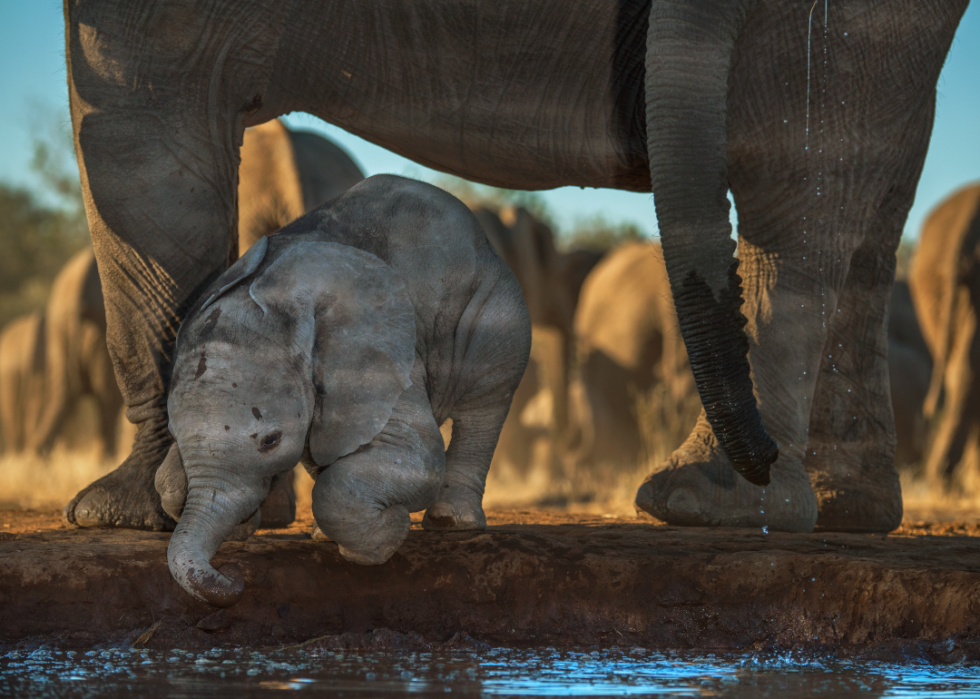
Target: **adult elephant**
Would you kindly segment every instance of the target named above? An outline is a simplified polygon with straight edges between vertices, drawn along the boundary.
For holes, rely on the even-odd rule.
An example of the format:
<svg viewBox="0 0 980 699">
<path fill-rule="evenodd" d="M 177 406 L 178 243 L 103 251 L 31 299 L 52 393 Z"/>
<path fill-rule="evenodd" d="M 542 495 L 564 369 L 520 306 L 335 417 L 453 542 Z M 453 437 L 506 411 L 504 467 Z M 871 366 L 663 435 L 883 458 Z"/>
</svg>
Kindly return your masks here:
<svg viewBox="0 0 980 699">
<path fill-rule="evenodd" d="M 942 202 L 931 212 L 922 228 L 919 245 L 910 268 L 909 282 L 916 310 L 934 362 L 929 392 L 925 406 L 925 414 L 932 417 L 943 395 L 942 415 L 926 456 L 924 471 L 926 476 L 946 485 L 976 487 L 980 464 L 980 342 L 977 327 L 980 308 L 980 182 L 959 190 Z"/>
<path fill-rule="evenodd" d="M 2 434 L 4 451 L 17 453 L 25 448 L 30 431 L 37 421 L 42 404 L 44 352 L 44 322 L 42 314 L 36 312 L 15 318 L 6 325 L 0 333 L 0 430 Z"/>
<path fill-rule="evenodd" d="M 893 287 L 888 310 L 888 358 L 892 404 L 896 426 L 896 442 L 895 463 L 900 466 L 918 467 L 924 455 L 928 433 L 928 424 L 923 410 L 929 388 L 933 365 L 929 349 L 921 331 L 908 283 L 904 281 L 896 281 Z"/>
<path fill-rule="evenodd" d="M 636 467 L 646 456 L 641 417 L 637 409 L 638 398 L 649 398 L 653 389 L 661 389 L 663 405 L 659 405 L 657 437 L 668 438 L 679 435 L 682 442 L 692 425 L 700 406 L 674 310 L 668 278 L 660 245 L 651 243 L 630 243 L 613 250 L 586 280 L 576 314 L 575 328 L 579 343 L 579 372 L 587 411 L 579 457 L 582 464 Z M 671 450 L 680 443 L 668 445 Z"/>
<path fill-rule="evenodd" d="M 573 185 L 653 191 L 675 305 L 705 413 L 690 439 L 637 493 L 640 504 L 669 522 L 811 530 L 818 518 L 825 528 L 885 530 L 899 522 L 902 502 L 892 460 L 894 433 L 887 388 L 884 319 L 898 241 L 927 149 L 939 72 L 968 0 L 856 0 L 845 5 L 764 0 L 600 0 L 485 3 L 479 0 L 351 0 L 326 3 L 262 0 L 255 2 L 156 0 L 66 0 L 66 52 L 73 127 L 90 225 L 106 289 L 110 348 L 132 421 L 139 425 L 132 455 L 115 471 L 84 490 L 65 509 L 68 522 L 100 523 L 161 529 L 171 526 L 153 489 L 153 475 L 170 445 L 165 404 L 175 332 L 193 300 L 237 255 L 235 182 L 243 129 L 301 109 L 431 167 L 492 185 L 528 189 Z M 739 262 L 735 262 L 726 194 L 730 188 L 739 210 Z"/>
<path fill-rule="evenodd" d="M 243 139 L 238 189 L 239 253 L 242 254 L 263 236 L 268 235 L 302 215 L 342 194 L 365 178 L 364 174 L 346 152 L 335 143 L 314 133 L 288 129 L 279 119 L 246 129 Z"/>
<path fill-rule="evenodd" d="M 30 451 L 45 453 L 50 450 L 63 430 L 66 419 L 73 413 L 82 397 L 88 395 L 95 399 L 100 429 L 99 435 L 104 454 L 112 456 L 116 451 L 119 416 L 123 401 L 113 370 L 106 344 L 106 315 L 101 281 L 92 249 L 87 248 L 73 255 L 54 279 L 45 311 L 42 349 L 43 359 L 43 406 L 38 420 L 27 436 L 27 446 Z"/>
</svg>

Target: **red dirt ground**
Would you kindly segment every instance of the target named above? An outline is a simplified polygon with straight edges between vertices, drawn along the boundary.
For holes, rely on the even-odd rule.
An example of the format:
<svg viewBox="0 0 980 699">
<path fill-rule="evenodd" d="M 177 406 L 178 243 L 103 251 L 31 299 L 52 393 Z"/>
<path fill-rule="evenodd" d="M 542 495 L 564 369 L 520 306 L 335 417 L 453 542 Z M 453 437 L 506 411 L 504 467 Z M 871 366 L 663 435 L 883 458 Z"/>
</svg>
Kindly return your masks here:
<svg viewBox="0 0 980 699">
<path fill-rule="evenodd" d="M 655 522 L 543 510 L 490 512 L 487 532 L 446 534 L 424 532 L 417 523 L 403 547 L 382 567 L 361 567 L 342 560 L 334 543 L 310 540 L 312 521 L 308 514 L 288 529 L 262 531 L 245 543 L 225 543 L 215 558 L 216 564 L 234 560 L 246 574 L 246 594 L 236 606 L 220 611 L 189 598 L 171 578 L 165 561 L 169 534 L 118 530 L 66 530 L 55 511 L 0 511 L 0 646 L 52 640 L 72 647 L 114 642 L 153 646 L 284 645 L 326 636 L 361 637 L 376 632 L 403 634 L 435 643 L 463 637 L 500 645 L 609 645 L 730 650 L 774 648 L 851 652 L 917 653 L 949 661 L 980 654 L 980 524 L 922 522 L 913 514 L 900 530 L 888 536 L 820 533 L 805 535 L 671 527 Z"/>
</svg>

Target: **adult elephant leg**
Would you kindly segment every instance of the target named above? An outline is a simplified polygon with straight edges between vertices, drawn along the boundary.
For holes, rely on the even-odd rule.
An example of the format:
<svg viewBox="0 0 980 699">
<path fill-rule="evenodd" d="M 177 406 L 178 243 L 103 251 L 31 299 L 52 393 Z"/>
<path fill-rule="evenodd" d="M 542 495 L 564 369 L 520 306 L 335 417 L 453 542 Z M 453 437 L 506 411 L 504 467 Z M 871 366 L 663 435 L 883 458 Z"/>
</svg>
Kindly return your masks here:
<svg viewBox="0 0 980 699">
<path fill-rule="evenodd" d="M 887 308 L 895 272 L 895 255 L 920 176 L 932 129 L 935 98 L 934 86 L 945 51 L 930 56 L 931 75 L 921 81 L 924 87 L 909 93 L 902 88 L 893 88 L 908 101 L 899 118 L 883 115 L 874 107 L 865 109 L 865 139 L 872 144 L 901 144 L 896 147 L 882 148 L 863 164 L 848 154 L 852 136 L 839 127 L 829 129 L 830 138 L 817 131 L 813 146 L 839 156 L 843 181 L 828 178 L 821 195 L 840 204 L 838 232 L 845 252 L 850 238 L 858 243 L 851 255 L 842 255 L 844 277 L 835 311 L 829 318 L 830 334 L 825 347 L 810 428 L 810 445 L 805 462 L 819 502 L 818 527 L 825 530 L 890 531 L 901 523 L 902 507 L 900 483 L 894 464 L 896 441 L 887 358 Z M 848 114 L 840 109 L 816 109 L 817 121 L 844 124 Z M 839 102 L 861 107 L 860 97 L 852 92 L 840 93 Z M 823 221 L 830 232 L 833 210 L 817 214 L 818 229 Z M 847 194 L 847 179 L 854 183 L 853 192 L 862 194 L 861 199 Z M 835 172 L 830 163 L 823 163 L 822 173 Z M 943 11 L 955 13 L 957 9 L 947 6 Z"/>
<path fill-rule="evenodd" d="M 86 355 L 86 363 L 89 387 L 98 404 L 103 453 L 104 457 L 113 457 L 117 449 L 120 414 L 123 404 L 105 342 L 105 335 L 91 324 L 86 324 L 87 343 L 91 345 Z"/>
<path fill-rule="evenodd" d="M 129 420 L 138 427 L 131 454 L 117 469 L 81 491 L 65 508 L 65 521 L 76 526 L 116 526 L 159 530 L 172 528 L 174 522 L 163 512 L 153 484 L 154 475 L 171 444 L 166 407 L 166 394 L 175 337 L 181 319 L 199 292 L 225 268 L 234 249 L 236 226 L 227 202 L 234 202 L 234 162 L 216 172 L 196 174 L 185 169 L 185 164 L 196 160 L 198 155 L 184 150 L 164 135 L 142 139 L 139 149 L 147 160 L 128 161 L 125 154 L 138 152 L 135 144 L 119 149 L 119 126 L 103 115 L 84 116 L 76 128 L 84 184 L 92 203 L 88 211 L 93 242 L 102 277 L 107 317 L 107 344 Z M 184 195 L 198 200 L 192 216 L 199 221 L 172 220 L 174 202 Z M 124 205 L 118 199 L 131 189 L 119 176 L 147 184 Z M 226 192 L 212 190 L 207 180 L 227 185 Z M 141 167 L 142 162 L 152 162 L 152 170 Z M 146 123 L 131 135 L 148 130 Z M 204 196 L 194 198 L 193 188 Z"/>
<path fill-rule="evenodd" d="M 816 502 L 802 461 L 807 442 L 807 424 L 826 333 L 821 306 L 809 302 L 820 297 L 820 279 L 816 266 L 801 258 L 797 236 L 774 236 L 768 241 L 765 250 L 741 237 L 739 251 L 740 269 L 746 292 L 744 311 L 746 315 L 754 382 L 763 420 L 779 447 L 779 459 L 773 466 L 771 483 L 764 487 L 754 486 L 733 471 L 703 411 L 690 437 L 643 483 L 636 496 L 636 505 L 656 517 L 674 524 L 702 526 L 764 526 L 787 531 L 809 531 L 814 525 L 817 513 Z M 743 230 L 755 224 L 768 231 L 785 230 L 778 220 L 756 223 L 750 214 L 739 216 Z"/>
<path fill-rule="evenodd" d="M 977 336 L 977 308 L 968 301 L 969 297 L 964 288 L 955 288 L 950 292 L 958 295 L 950 320 L 956 329 L 951 333 L 949 355 L 945 363 L 944 380 L 944 398 L 940 422 L 926 459 L 924 471 L 928 480 L 937 485 L 947 486 L 967 453 L 971 432 L 977 428 L 979 385 L 976 367 L 980 366 L 980 340 Z"/>
<path fill-rule="evenodd" d="M 434 501 L 430 503 L 423 519 L 423 526 L 430 530 L 465 530 L 486 528 L 486 519 L 482 504 L 488 470 L 506 417 L 528 361 L 531 347 L 531 328 L 521 290 L 516 280 L 508 274 L 495 282 L 484 280 L 484 285 L 493 285 L 488 298 L 482 288 L 470 303 L 460 324 L 472 323 L 458 384 L 467 387 L 449 411 L 453 424 L 452 438 L 445 456 L 445 477 Z"/>
<path fill-rule="evenodd" d="M 166 401 L 174 339 L 181 320 L 195 298 L 227 265 L 237 252 L 236 179 L 244 116 L 260 104 L 266 71 L 259 56 L 274 55 L 276 18 L 233 2 L 205 13 L 180 3 L 98 2 L 75 1 L 65 4 L 68 75 L 73 128 L 87 214 L 105 297 L 108 348 L 130 420 L 138 427 L 130 456 L 114 471 L 82 490 L 64 509 L 65 521 L 76 526 L 116 526 L 159 530 L 173 528 L 173 520 L 162 510 L 153 477 L 170 445 Z M 234 64 L 228 57 L 241 55 L 253 57 Z"/>
<path fill-rule="evenodd" d="M 810 421 L 809 442 L 805 462 L 818 502 L 817 528 L 822 530 L 888 532 L 900 525 L 903 511 L 899 479 L 894 463 L 896 440 L 887 353 L 888 349 L 885 321 L 895 262 L 894 252 L 900 232 L 900 228 L 885 238 L 872 235 L 852 257 L 826 342 Z"/>
</svg>

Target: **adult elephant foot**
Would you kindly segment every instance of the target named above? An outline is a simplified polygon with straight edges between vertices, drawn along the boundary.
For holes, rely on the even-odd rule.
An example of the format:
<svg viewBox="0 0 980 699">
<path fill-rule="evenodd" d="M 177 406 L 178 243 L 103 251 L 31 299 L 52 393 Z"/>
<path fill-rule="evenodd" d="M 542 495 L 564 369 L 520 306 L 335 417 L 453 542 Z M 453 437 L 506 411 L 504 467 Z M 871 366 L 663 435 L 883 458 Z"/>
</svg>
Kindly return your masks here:
<svg viewBox="0 0 980 699">
<path fill-rule="evenodd" d="M 817 498 L 819 513 L 816 528 L 823 531 L 888 532 L 900 526 L 903 513 L 900 481 L 894 462 L 896 435 L 889 387 L 890 379 L 887 357 L 887 337 L 883 324 L 891 286 L 879 280 L 892 278 L 897 232 L 891 242 L 869 241 L 853 254 L 847 277 L 841 291 L 833 324 L 828 335 L 815 391 L 809 426 L 809 441 L 804 462 Z"/>
<path fill-rule="evenodd" d="M 804 461 L 818 502 L 817 529 L 822 531 L 889 532 L 901 525 L 903 510 L 901 488 L 898 473 L 893 463 L 896 439 L 892 425 L 891 408 L 884 380 L 870 380 L 860 386 L 848 383 L 839 372 L 822 370 L 817 385 L 817 392 L 810 425 L 810 441 Z M 851 359 L 865 362 L 856 351 L 854 357 L 834 356 L 841 366 Z M 865 376 L 874 376 L 874 370 L 866 370 Z"/>
<path fill-rule="evenodd" d="M 635 501 L 637 508 L 673 525 L 689 526 L 764 527 L 773 530 L 796 532 L 812 532 L 817 518 L 817 503 L 806 472 L 802 464 L 780 459 L 771 467 L 771 483 L 764 487 L 755 486 L 736 473 L 721 449 L 703 413 L 694 430 L 683 445 L 656 472 L 652 473 L 639 489 Z"/>
<path fill-rule="evenodd" d="M 884 533 L 894 530 L 902 523 L 903 506 L 898 475 L 890 464 L 888 469 L 876 468 L 873 462 L 850 464 L 844 459 L 828 460 L 822 463 L 819 469 L 810 467 L 811 482 L 817 499 L 819 512 L 816 527 L 820 531 L 875 532 Z"/>
<path fill-rule="evenodd" d="M 160 424 L 152 425 L 145 421 L 138 429 L 132 453 L 117 469 L 97 480 L 78 493 L 63 509 L 63 519 L 67 525 L 78 527 L 112 527 L 159 531 L 172 531 L 177 523 L 162 508 L 160 497 L 155 488 L 154 479 L 157 470 L 162 463 L 172 442 L 164 421 Z"/>
</svg>

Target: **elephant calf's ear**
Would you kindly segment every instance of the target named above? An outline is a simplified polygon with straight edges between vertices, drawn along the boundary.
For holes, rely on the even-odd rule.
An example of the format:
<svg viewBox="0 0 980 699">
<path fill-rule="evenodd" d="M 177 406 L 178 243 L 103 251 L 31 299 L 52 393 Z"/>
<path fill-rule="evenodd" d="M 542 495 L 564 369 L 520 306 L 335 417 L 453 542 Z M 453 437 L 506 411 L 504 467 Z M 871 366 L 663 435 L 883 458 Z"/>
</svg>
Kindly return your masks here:
<svg viewBox="0 0 980 699">
<path fill-rule="evenodd" d="M 333 243 L 308 242 L 292 246 L 287 256 L 281 256 L 252 284 L 252 297 L 271 300 L 284 295 L 275 272 L 282 265 L 289 279 L 302 284 L 304 292 L 311 294 L 315 323 L 313 350 L 313 377 L 317 394 L 309 438 L 310 455 L 318 465 L 325 466 L 354 451 L 374 438 L 384 427 L 398 398 L 411 384 L 410 373 L 414 363 L 416 338 L 415 311 L 400 275 L 375 255 L 350 247 Z"/>
<path fill-rule="evenodd" d="M 163 463 L 157 471 L 155 477 L 155 487 L 161 498 L 161 503 L 164 511 L 176 521 L 179 521 L 187 496 L 187 480 L 186 475 L 177 443 L 175 442 L 171 446 Z"/>
<path fill-rule="evenodd" d="M 255 272 L 263 260 L 268 248 L 268 238 L 263 236 L 240 258 L 216 280 L 217 290 L 209 296 L 197 313 L 201 313 L 225 293 Z M 268 310 L 263 307 L 263 311 Z"/>
</svg>

